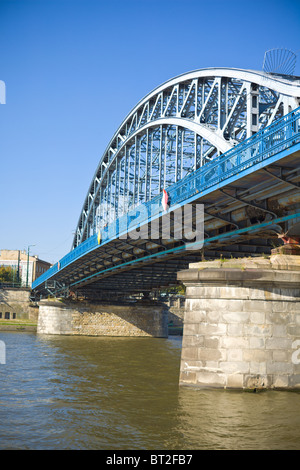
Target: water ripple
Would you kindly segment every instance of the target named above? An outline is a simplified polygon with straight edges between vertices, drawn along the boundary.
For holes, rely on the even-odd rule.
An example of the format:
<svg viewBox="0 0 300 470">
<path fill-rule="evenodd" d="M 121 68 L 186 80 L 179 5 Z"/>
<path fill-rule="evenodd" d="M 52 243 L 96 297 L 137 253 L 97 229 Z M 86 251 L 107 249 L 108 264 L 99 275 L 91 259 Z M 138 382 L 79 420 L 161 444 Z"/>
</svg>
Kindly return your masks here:
<svg viewBox="0 0 300 470">
<path fill-rule="evenodd" d="M 113 338 L 38 336 L 32 333 L 20 333 L 4 332 L 0 336 L 7 346 L 7 360 L 5 365 L 0 365 L 0 449 L 103 449 L 107 450 L 144 449 L 299 449 L 300 435 L 300 393 L 271 391 L 257 394 L 220 391 L 202 391 L 179 387 L 178 383 L 181 343 L 181 338 L 158 339 L 150 338 Z"/>
</svg>

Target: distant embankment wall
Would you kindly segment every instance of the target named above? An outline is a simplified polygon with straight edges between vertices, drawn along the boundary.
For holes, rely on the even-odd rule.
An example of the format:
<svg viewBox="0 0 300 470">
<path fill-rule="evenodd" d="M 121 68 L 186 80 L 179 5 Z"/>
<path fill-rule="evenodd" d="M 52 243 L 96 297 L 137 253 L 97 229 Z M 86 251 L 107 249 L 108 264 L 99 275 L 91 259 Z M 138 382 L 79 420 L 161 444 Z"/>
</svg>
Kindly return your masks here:
<svg viewBox="0 0 300 470">
<path fill-rule="evenodd" d="M 0 319 L 5 319 L 9 320 L 14 319 L 28 319 L 33 321 L 37 321 L 38 313 L 38 309 L 33 307 L 30 301 L 30 289 L 22 288 L 0 288 Z"/>
</svg>

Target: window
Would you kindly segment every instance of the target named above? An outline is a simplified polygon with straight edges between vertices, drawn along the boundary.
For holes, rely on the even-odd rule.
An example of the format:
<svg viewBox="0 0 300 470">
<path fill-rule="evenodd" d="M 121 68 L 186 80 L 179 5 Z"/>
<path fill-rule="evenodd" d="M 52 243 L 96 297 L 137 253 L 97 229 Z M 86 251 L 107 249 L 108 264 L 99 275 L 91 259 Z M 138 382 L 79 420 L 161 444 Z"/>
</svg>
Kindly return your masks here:
<svg viewBox="0 0 300 470">
<path fill-rule="evenodd" d="M 10 319 L 10 313 L 9 312 L 5 312 L 5 319 Z"/>
</svg>

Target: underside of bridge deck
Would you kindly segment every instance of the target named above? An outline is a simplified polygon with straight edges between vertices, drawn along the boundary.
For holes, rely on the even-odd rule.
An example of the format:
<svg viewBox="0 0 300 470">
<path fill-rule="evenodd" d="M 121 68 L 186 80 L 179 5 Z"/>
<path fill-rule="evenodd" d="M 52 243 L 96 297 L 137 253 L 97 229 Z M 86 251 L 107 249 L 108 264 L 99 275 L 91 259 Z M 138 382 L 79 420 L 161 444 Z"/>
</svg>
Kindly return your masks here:
<svg viewBox="0 0 300 470">
<path fill-rule="evenodd" d="M 224 187 L 194 199 L 193 204 L 202 204 L 204 211 L 204 243 L 191 247 L 188 240 L 161 239 L 161 231 L 158 239 L 148 239 L 118 238 L 102 245 L 81 257 L 57 273 L 54 280 L 50 281 L 37 290 L 37 294 L 48 295 L 52 288 L 58 293 L 67 295 L 71 292 L 91 298 L 105 296 L 112 292 L 116 295 L 134 294 L 140 292 L 149 292 L 154 289 L 160 289 L 177 283 L 177 272 L 188 267 L 188 263 L 206 259 L 269 255 L 273 247 L 283 244 L 283 236 L 288 234 L 299 220 L 296 216 L 300 208 L 300 175 L 299 162 L 300 152 L 296 152 L 271 165 L 246 176 Z M 195 223 L 195 210 L 191 217 Z"/>
</svg>

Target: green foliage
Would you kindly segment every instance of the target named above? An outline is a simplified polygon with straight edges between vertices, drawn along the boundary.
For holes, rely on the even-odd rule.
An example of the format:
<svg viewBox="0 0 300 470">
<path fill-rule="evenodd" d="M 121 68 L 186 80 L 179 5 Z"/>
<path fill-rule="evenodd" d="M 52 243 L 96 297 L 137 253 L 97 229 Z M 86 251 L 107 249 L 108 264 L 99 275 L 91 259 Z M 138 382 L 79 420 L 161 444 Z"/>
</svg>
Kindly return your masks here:
<svg viewBox="0 0 300 470">
<path fill-rule="evenodd" d="M 185 293 L 185 286 L 181 284 L 178 284 L 180 285 L 169 287 L 170 288 L 165 288 L 160 290 L 160 293 L 171 294 L 180 295 L 184 295 Z"/>
<path fill-rule="evenodd" d="M 17 280 L 17 274 L 16 269 L 10 266 L 0 266 L 0 282 L 13 282 Z"/>
</svg>

